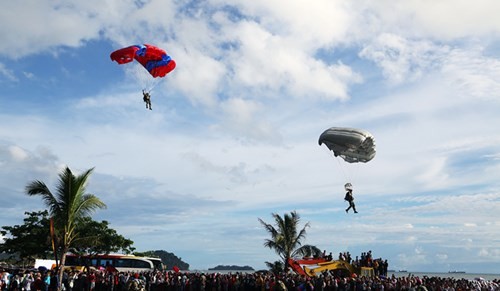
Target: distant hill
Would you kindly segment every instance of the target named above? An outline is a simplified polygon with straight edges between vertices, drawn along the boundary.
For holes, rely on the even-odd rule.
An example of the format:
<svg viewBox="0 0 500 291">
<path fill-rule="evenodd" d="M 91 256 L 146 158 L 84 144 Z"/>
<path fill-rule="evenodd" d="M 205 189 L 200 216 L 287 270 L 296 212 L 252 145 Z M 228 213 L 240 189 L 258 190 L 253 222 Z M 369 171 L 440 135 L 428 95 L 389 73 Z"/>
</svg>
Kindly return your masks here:
<svg viewBox="0 0 500 291">
<path fill-rule="evenodd" d="M 162 262 L 166 267 L 167 270 L 171 270 L 174 266 L 176 266 L 181 270 L 189 270 L 189 264 L 185 262 L 174 254 L 166 251 L 164 250 L 156 250 L 154 251 L 140 252 L 136 252 L 133 254 L 142 256 L 159 257 L 162 261 Z"/>
<path fill-rule="evenodd" d="M 249 266 L 245 266 L 227 265 L 219 265 L 213 268 L 209 268 L 208 270 L 227 271 L 253 271 L 255 270 L 251 267 Z"/>
</svg>

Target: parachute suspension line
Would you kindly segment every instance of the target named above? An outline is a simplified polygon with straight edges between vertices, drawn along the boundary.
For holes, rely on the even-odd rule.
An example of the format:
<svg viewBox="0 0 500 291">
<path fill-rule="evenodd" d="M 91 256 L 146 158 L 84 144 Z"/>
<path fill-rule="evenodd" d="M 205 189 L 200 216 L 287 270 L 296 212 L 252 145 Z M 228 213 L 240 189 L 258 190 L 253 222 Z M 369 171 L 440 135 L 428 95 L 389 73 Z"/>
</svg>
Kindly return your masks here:
<svg viewBox="0 0 500 291">
<path fill-rule="evenodd" d="M 156 86 L 158 85 L 160 80 L 156 78 L 149 78 L 149 75 L 148 77 L 142 80 L 142 86 L 145 88 L 143 89 L 149 93 L 151 93 Z"/>
<path fill-rule="evenodd" d="M 350 182 L 352 181 L 347 181 L 348 179 L 346 172 L 346 169 L 345 169 L 343 164 L 341 163 L 339 158 L 336 158 L 334 155 L 333 157 L 337 162 L 338 165 L 341 170 L 344 180 L 344 184 L 346 182 Z"/>
<path fill-rule="evenodd" d="M 329 157 L 337 161 L 338 167 L 340 170 L 340 171 L 342 174 L 344 181 L 343 183 L 350 182 L 352 182 L 348 180 L 351 178 L 347 176 L 346 170 L 344 167 L 343 163 L 341 162 L 339 157 L 335 157 L 334 153 L 327 148 L 325 148 L 325 152 L 328 156 Z"/>
<path fill-rule="evenodd" d="M 144 68 L 139 64 L 135 64 L 135 66 L 131 66 L 130 70 L 132 71 L 138 84 L 140 85 L 145 92 L 151 93 L 154 87 L 155 88 L 157 84 L 158 85 L 161 80 L 161 78 L 155 78 L 150 75 L 148 71 L 144 70 Z"/>
<path fill-rule="evenodd" d="M 356 167 L 359 165 L 353 165 L 350 163 L 344 163 L 340 157 L 335 157 L 335 156 L 332 151 L 331 153 L 331 157 L 336 161 L 341 172 L 343 177 L 343 184 L 348 183 L 352 183 L 350 184 L 355 185 L 355 181 L 356 175 L 355 171 L 351 171 L 350 168 L 355 168 L 356 170 L 360 168 Z M 358 164 L 360 163 L 355 163 Z"/>
<path fill-rule="evenodd" d="M 149 91 L 149 93 L 153 91 L 154 88 L 158 85 L 160 80 L 157 80 L 157 78 L 154 78 L 151 82 L 149 88 L 148 93 Z"/>
<path fill-rule="evenodd" d="M 352 165 L 353 170 L 352 171 L 352 177 L 350 177 L 352 181 L 348 181 L 353 185 L 353 188 L 355 184 L 356 185 L 358 174 L 360 167 L 360 163 L 358 162 L 359 163 L 354 163 L 354 165 Z"/>
</svg>

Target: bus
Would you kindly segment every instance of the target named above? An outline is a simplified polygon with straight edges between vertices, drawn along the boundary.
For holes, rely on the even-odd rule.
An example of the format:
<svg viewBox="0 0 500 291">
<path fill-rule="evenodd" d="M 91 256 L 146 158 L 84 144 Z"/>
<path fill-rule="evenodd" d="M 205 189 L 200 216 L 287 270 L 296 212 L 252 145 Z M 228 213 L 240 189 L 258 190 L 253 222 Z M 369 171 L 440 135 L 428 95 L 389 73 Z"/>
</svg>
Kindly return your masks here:
<svg viewBox="0 0 500 291">
<path fill-rule="evenodd" d="M 132 255 L 116 254 L 103 254 L 79 256 L 74 254 L 67 254 L 65 265 L 66 268 L 72 268 L 82 270 L 86 266 L 93 267 L 97 269 L 110 269 L 120 272 L 139 272 L 160 271 L 164 271 L 164 266 L 160 258 L 146 257 L 141 257 Z"/>
</svg>

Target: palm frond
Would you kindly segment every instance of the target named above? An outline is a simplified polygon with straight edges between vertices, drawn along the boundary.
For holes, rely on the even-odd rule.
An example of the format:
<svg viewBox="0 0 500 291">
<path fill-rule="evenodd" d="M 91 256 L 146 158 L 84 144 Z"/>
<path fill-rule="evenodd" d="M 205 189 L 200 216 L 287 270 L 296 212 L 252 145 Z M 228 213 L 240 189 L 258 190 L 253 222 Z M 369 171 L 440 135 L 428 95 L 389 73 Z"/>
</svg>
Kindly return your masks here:
<svg viewBox="0 0 500 291">
<path fill-rule="evenodd" d="M 59 210 L 59 204 L 56 197 L 55 197 L 46 185 L 45 183 L 38 180 L 37 180 L 30 182 L 26 187 L 26 193 L 30 196 L 41 196 L 43 201 L 45 205 L 49 207 L 51 213 L 58 212 Z"/>
<path fill-rule="evenodd" d="M 259 218 L 260 222 L 271 236 L 271 238 L 264 241 L 264 246 L 274 250 L 280 257 L 283 261 L 283 265 L 288 269 L 288 259 L 295 255 L 310 252 L 316 252 L 316 247 L 312 248 L 312 246 L 301 246 L 306 234 L 306 229 L 311 225 L 307 222 L 304 227 L 298 231 L 300 220 L 300 216 L 295 210 L 290 213 L 285 213 L 283 217 L 275 213 L 271 214 L 274 220 L 274 225 L 268 224 Z"/>
</svg>

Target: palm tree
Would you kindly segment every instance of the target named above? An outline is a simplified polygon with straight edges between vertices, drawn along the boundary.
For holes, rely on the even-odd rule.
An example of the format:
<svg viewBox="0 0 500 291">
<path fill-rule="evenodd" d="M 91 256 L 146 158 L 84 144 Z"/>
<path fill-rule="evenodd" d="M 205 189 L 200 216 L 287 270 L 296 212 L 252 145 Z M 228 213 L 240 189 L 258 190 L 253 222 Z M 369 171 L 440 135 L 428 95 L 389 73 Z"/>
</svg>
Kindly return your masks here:
<svg viewBox="0 0 500 291">
<path fill-rule="evenodd" d="M 273 274 L 278 275 L 284 271 L 284 269 L 283 262 L 279 261 L 275 261 L 274 263 L 265 261 L 265 263 L 268 268 Z"/>
<path fill-rule="evenodd" d="M 276 226 L 274 226 L 265 222 L 259 218 L 260 222 L 271 235 L 271 239 L 266 239 L 264 245 L 270 249 L 274 249 L 283 261 L 284 269 L 286 273 L 289 268 L 288 259 L 299 256 L 313 255 L 317 255 L 321 254 L 321 250 L 315 246 L 309 245 L 302 245 L 302 240 L 304 240 L 306 235 L 306 228 L 310 226 L 309 221 L 299 232 L 298 229 L 300 220 L 300 216 L 294 211 L 289 214 L 284 214 L 283 218 L 279 215 L 275 213 L 272 214 Z"/>
<path fill-rule="evenodd" d="M 79 175 L 75 176 L 67 166 L 59 175 L 59 180 L 54 194 L 49 190 L 45 183 L 37 180 L 30 182 L 26 187 L 26 191 L 29 196 L 41 196 L 45 204 L 49 208 L 49 212 L 54 221 L 54 229 L 59 237 L 59 248 L 61 251 L 59 269 L 59 283 L 58 290 L 61 290 L 62 279 L 66 257 L 66 254 L 79 234 L 74 230 L 81 219 L 88 216 L 96 210 L 106 208 L 106 205 L 95 195 L 86 193 L 86 184 L 88 179 L 94 168 L 92 168 Z"/>
</svg>

